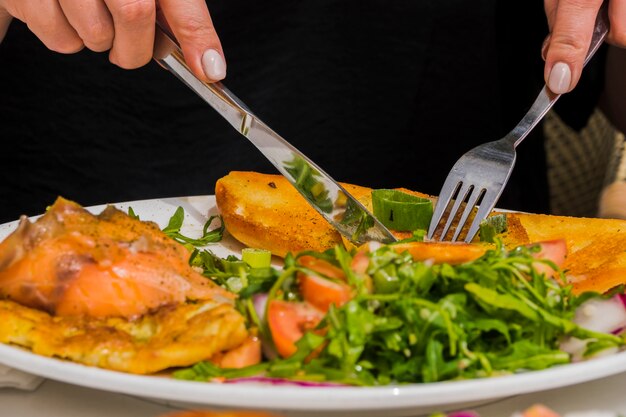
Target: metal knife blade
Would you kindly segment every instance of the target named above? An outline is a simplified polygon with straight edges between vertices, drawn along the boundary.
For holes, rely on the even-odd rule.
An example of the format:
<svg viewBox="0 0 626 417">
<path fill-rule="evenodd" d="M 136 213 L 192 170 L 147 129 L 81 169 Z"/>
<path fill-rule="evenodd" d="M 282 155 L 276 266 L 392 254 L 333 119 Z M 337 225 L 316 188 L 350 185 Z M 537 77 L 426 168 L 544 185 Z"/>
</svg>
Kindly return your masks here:
<svg viewBox="0 0 626 417">
<path fill-rule="evenodd" d="M 167 69 L 203 99 L 229 122 L 235 129 L 249 140 L 332 226 L 356 246 L 371 241 L 389 243 L 397 240 L 386 227 L 379 222 L 364 206 L 313 162 L 255 116 L 252 111 L 221 83 L 207 83 L 197 78 L 185 63 L 182 52 L 174 38 L 157 23 L 153 58 L 162 66 Z"/>
</svg>

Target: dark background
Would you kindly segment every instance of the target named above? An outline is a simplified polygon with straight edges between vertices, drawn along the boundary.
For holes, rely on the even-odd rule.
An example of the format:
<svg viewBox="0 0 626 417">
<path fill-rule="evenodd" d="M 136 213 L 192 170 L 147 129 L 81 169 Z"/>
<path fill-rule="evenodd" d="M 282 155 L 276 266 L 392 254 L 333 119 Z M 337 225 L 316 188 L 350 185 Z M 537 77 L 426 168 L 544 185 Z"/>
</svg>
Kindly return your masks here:
<svg viewBox="0 0 626 417">
<path fill-rule="evenodd" d="M 547 32 L 542 1 L 393 0 L 331 0 L 252 2 L 236 0 L 214 0 L 209 6 L 226 54 L 229 70 L 225 84 L 269 125 L 338 180 L 377 188 L 401 186 L 436 195 L 452 165 L 460 155 L 479 143 L 500 138 L 518 123 L 543 84 L 543 64 L 539 51 Z M 49 52 L 21 22 L 14 22 L 0 48 L 2 91 L 0 103 L 0 134 L 3 149 L 0 153 L 0 222 L 40 213 L 60 195 L 86 205 L 150 198 L 211 194 L 216 180 L 233 169 L 277 173 L 255 148 L 185 86 L 154 63 L 130 72 L 109 64 L 107 54 L 84 51 L 70 56 Z M 517 168 L 498 206 L 535 212 L 549 212 L 541 129 L 536 129 L 518 149 Z M 583 126 L 601 81 L 590 69 L 589 82 L 558 103 L 569 120 Z"/>
</svg>

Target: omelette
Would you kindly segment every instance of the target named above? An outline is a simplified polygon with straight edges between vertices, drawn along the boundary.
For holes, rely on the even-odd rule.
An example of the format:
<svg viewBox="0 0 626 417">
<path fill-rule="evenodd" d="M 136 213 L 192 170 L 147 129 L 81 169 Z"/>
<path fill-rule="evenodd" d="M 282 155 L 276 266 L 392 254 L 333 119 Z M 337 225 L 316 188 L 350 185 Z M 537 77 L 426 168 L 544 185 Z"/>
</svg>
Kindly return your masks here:
<svg viewBox="0 0 626 417">
<path fill-rule="evenodd" d="M 60 197 L 35 223 L 23 216 L 16 230 L 0 244 L 0 342 L 24 347 L 35 353 L 114 370 L 141 374 L 154 373 L 168 368 L 191 365 L 237 347 L 249 337 L 244 320 L 234 307 L 234 295 L 218 286 L 195 270 L 188 263 L 190 254 L 187 249 L 164 234 L 155 223 L 139 221 L 110 205 L 97 216 L 73 202 Z"/>
<path fill-rule="evenodd" d="M 235 171 L 217 180 L 215 192 L 217 204 L 228 231 L 238 240 L 247 246 L 268 249 L 275 255 L 282 257 L 305 250 L 323 251 L 336 245 L 347 244 L 338 232 L 312 207 L 285 178 L 279 175 Z M 506 212 L 508 231 L 500 236 L 505 246 L 509 248 L 541 241 L 564 239 L 567 247 L 567 256 L 562 266 L 575 294 L 587 291 L 605 292 L 621 284 L 626 284 L 626 220 L 601 219 Z M 476 241 L 470 244 L 418 242 L 397 246 L 397 250 L 407 250 L 417 259 L 432 259 L 436 261 L 457 263 L 472 260 L 482 255 L 489 246 Z M 368 208 L 372 209 L 371 188 L 342 183 L 345 189 Z M 402 188 L 397 190 L 436 201 L 435 197 Z M 408 237 L 405 233 L 392 232 L 399 238 Z"/>
</svg>

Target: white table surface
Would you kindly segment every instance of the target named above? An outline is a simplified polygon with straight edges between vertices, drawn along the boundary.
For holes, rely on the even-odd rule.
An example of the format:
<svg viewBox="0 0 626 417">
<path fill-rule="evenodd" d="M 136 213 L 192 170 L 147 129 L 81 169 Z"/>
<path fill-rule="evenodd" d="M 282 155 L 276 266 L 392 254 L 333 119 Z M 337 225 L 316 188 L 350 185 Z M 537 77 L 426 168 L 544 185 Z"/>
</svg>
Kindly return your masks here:
<svg viewBox="0 0 626 417">
<path fill-rule="evenodd" d="M 47 380 L 35 391 L 29 392 L 12 389 L 0 389 L 0 417 L 158 417 L 178 409 L 157 403 L 148 400 Z M 626 373 L 599 380 L 564 388 L 508 398 L 474 408 L 483 417 L 509 417 L 514 411 L 521 410 L 535 403 L 542 403 L 560 412 L 591 410 L 608 410 L 626 414 Z"/>
</svg>

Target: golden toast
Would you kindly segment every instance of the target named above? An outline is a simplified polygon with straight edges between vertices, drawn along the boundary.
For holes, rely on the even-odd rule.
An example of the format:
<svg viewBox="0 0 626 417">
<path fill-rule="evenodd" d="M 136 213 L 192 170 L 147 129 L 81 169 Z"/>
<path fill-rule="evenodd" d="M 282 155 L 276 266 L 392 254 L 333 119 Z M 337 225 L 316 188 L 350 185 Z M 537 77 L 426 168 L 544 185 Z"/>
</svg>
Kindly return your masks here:
<svg viewBox="0 0 626 417">
<path fill-rule="evenodd" d="M 273 175 L 254 172 L 239 172 L 235 171 L 217 181 L 215 189 L 216 201 L 228 231 L 239 241 L 250 247 L 264 248 L 269 250 L 275 255 L 283 257 L 290 252 L 295 253 L 305 250 L 322 251 L 342 243 L 341 235 L 315 210 L 307 202 L 291 184 L 282 175 Z M 371 210 L 371 188 L 344 183 L 340 183 L 349 193 Z M 428 197 L 427 195 L 402 189 L 404 191 L 420 197 Z"/>
<path fill-rule="evenodd" d="M 228 231 L 238 240 L 247 246 L 268 249 L 275 255 L 283 257 L 289 252 L 296 253 L 303 250 L 322 251 L 342 243 L 342 237 L 306 201 L 284 177 L 277 175 L 234 171 L 216 182 L 216 201 Z M 535 242 L 562 238 L 567 242 L 568 254 L 564 266 L 569 280 L 577 293 L 586 290 L 604 292 L 626 281 L 626 220 L 585 218 L 506 212 L 508 232 L 500 237 L 507 248 Z M 371 209 L 371 188 L 342 183 L 347 190 L 367 207 Z M 425 194 L 400 188 L 400 190 L 422 197 L 436 199 Z"/>
</svg>

